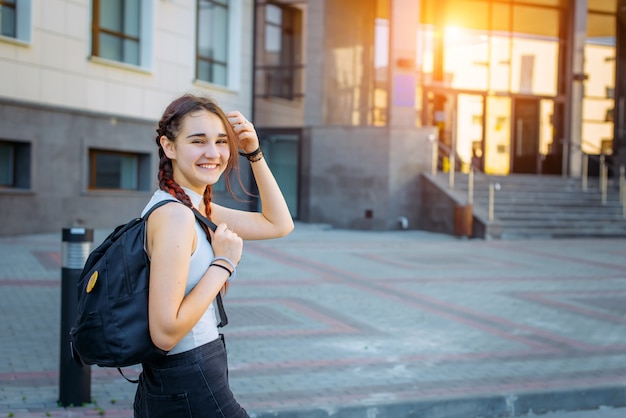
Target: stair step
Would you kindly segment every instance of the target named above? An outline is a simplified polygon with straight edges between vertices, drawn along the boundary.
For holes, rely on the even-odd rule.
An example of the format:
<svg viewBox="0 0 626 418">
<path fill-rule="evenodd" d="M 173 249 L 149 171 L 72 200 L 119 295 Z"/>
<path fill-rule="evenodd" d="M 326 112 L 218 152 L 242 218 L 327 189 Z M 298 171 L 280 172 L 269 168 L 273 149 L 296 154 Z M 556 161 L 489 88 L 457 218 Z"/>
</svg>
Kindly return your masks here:
<svg viewBox="0 0 626 418">
<path fill-rule="evenodd" d="M 489 207 L 489 184 L 499 183 L 500 187 L 494 194 L 494 215 L 499 224 L 500 233 L 501 238 L 563 237 L 626 237 L 626 221 L 619 198 L 618 179 L 610 177 L 607 187 L 606 201 L 603 205 L 598 178 L 588 178 L 587 191 L 582 191 L 582 180 L 557 176 L 525 175 L 489 176 L 481 174 L 474 177 L 473 200 L 474 212 L 478 207 L 484 211 Z M 468 195 L 467 174 L 455 173 L 454 193 Z M 440 172 L 435 178 L 441 187 L 448 184 L 449 174 Z"/>
</svg>

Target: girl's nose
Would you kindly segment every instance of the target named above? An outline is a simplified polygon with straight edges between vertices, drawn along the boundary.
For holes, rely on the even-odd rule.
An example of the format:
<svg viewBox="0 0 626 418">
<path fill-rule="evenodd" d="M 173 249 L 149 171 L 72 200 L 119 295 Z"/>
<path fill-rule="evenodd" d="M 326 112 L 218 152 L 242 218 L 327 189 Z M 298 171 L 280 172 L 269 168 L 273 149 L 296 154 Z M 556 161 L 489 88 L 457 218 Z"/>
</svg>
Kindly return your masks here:
<svg viewBox="0 0 626 418">
<path fill-rule="evenodd" d="M 207 158 L 215 158 L 219 157 L 219 153 L 217 148 L 215 144 L 213 143 L 208 143 L 205 148 L 204 153 Z"/>
</svg>

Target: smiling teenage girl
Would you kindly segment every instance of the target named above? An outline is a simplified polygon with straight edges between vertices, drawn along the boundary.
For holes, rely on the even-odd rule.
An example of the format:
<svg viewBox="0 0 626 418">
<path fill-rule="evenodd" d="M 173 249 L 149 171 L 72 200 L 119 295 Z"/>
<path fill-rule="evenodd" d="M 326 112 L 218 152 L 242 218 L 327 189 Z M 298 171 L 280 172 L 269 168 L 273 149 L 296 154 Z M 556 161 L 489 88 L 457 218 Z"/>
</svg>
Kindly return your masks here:
<svg viewBox="0 0 626 418">
<path fill-rule="evenodd" d="M 186 94 L 169 104 L 158 125 L 156 141 L 159 153 L 159 188 L 145 208 L 144 212 L 159 201 L 176 199 L 188 207 L 178 204 L 167 204 L 155 210 L 147 222 L 146 251 L 151 260 L 149 299 L 149 321 L 151 337 L 155 345 L 170 352 L 162 360 L 144 364 L 134 403 L 135 417 L 248 417 L 246 411 L 236 402 L 228 384 L 226 350 L 218 332 L 214 301 L 219 291 L 224 295 L 242 253 L 243 240 L 276 238 L 288 234 L 293 228 L 293 221 L 281 192 L 260 151 L 258 138 L 253 126 L 239 111 L 226 114 L 210 99 Z M 212 186 L 224 174 L 227 187 L 230 192 L 229 173 L 238 168 L 238 154 L 245 155 L 250 162 L 262 204 L 262 212 L 246 212 L 217 205 L 211 201 Z M 196 208 L 218 225 L 209 242 L 202 227 L 196 221 L 190 207 Z"/>
</svg>

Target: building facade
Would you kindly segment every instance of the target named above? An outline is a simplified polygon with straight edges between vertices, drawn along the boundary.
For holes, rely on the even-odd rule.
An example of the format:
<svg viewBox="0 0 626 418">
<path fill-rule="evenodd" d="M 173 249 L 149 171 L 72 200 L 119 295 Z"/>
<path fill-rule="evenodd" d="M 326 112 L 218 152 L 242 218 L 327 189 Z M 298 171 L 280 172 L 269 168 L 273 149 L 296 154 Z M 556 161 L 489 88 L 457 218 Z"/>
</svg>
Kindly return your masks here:
<svg viewBox="0 0 626 418">
<path fill-rule="evenodd" d="M 155 145 L 156 123 L 169 102 L 183 93 L 196 92 L 213 97 L 225 110 L 239 110 L 249 116 L 252 111 L 252 0 L 2 0 L 0 4 L 0 210 L 0 235 L 54 231 L 75 225 L 97 228 L 109 228 L 136 216 L 157 187 L 158 158 Z"/>
<path fill-rule="evenodd" d="M 436 136 L 440 168 L 448 169 L 453 154 L 456 170 L 468 171 L 470 166 L 489 175 L 515 174 L 581 176 L 583 155 L 607 158 L 614 168 L 626 162 L 624 118 L 612 116 L 623 114 L 621 83 L 620 31 L 617 0 L 356 0 L 288 1 L 256 1 L 255 108 L 256 126 L 262 126 L 264 142 L 274 148 L 293 148 L 291 178 L 297 215 L 305 221 L 326 222 L 343 227 L 390 229 L 408 224 L 412 228 L 429 228 L 420 208 L 429 204 L 421 196 L 419 175 L 431 168 L 433 128 Z M 598 172 L 598 164 L 588 170 Z"/>
<path fill-rule="evenodd" d="M 626 57 L 621 39 L 626 35 L 616 10 L 623 0 L 0 0 L 0 235 L 52 231 L 75 224 L 108 229 L 136 215 L 156 187 L 157 159 L 153 136 L 157 120 L 167 103 L 183 92 L 197 92 L 214 97 L 225 109 L 241 109 L 256 125 L 266 155 L 296 219 L 362 229 L 429 228 L 419 214 L 425 203 L 420 190 L 420 174 L 431 169 L 434 149 L 444 170 L 454 154 L 455 169 L 465 171 L 471 166 L 488 174 L 515 174 L 581 176 L 581 155 L 605 155 L 617 164 L 626 162 L 626 133 L 623 116 L 626 82 L 620 72 Z M 218 184 L 216 198 L 227 204 L 255 209 L 258 203 L 251 199 L 232 200 Z M 243 181 L 254 191 L 248 170 L 242 170 Z"/>
</svg>

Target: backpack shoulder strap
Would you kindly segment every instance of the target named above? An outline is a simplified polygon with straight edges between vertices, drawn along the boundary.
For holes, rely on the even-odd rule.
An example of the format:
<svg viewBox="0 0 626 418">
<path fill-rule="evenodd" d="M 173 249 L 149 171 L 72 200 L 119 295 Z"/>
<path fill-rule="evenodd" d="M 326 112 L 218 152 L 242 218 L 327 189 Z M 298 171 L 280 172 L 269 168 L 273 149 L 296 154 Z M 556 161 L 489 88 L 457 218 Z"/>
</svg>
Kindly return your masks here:
<svg viewBox="0 0 626 418">
<path fill-rule="evenodd" d="M 203 215 L 196 209 L 192 207 L 192 210 L 197 220 L 213 231 L 215 231 L 217 227 L 215 223 L 214 223 Z M 183 203 L 177 200 L 173 199 L 168 199 L 159 202 L 152 206 L 142 217 L 144 220 L 148 218 L 153 211 L 166 204 L 172 202 L 183 204 Z"/>
<path fill-rule="evenodd" d="M 193 208 L 192 209 L 197 220 L 206 226 L 213 231 L 215 231 L 217 227 L 216 224 L 201 214 L 197 209 Z"/>
<path fill-rule="evenodd" d="M 218 327 L 225 327 L 228 323 L 228 318 L 224 308 L 222 298 L 220 292 L 217 293 L 216 299 L 218 311 L 220 319 L 220 324 L 219 322 Z M 196 209 L 192 207 L 192 210 L 197 220 L 211 230 L 215 231 L 217 227 L 216 224 L 204 216 Z M 210 237 L 207 233 L 207 237 L 210 241 Z"/>
<path fill-rule="evenodd" d="M 224 308 L 222 299 L 219 291 L 216 298 L 219 316 L 220 316 L 220 322 L 217 327 L 225 327 L 228 323 L 228 319 Z M 217 227 L 216 224 L 204 216 L 196 209 L 192 207 L 192 210 L 195 216 L 197 221 L 209 228 L 210 230 L 215 231 Z M 156 204 L 149 209 L 142 218 L 146 220 L 154 210 L 168 203 L 172 202 L 183 203 L 179 201 L 172 199 L 161 201 Z M 210 237 L 207 233 L 207 237 L 210 242 Z"/>
<path fill-rule="evenodd" d="M 181 204 L 183 203 L 179 201 L 174 199 L 167 199 L 162 201 L 158 202 L 149 209 L 142 217 L 142 219 L 147 220 L 151 213 L 155 210 L 162 206 L 171 202 L 176 202 Z"/>
</svg>

